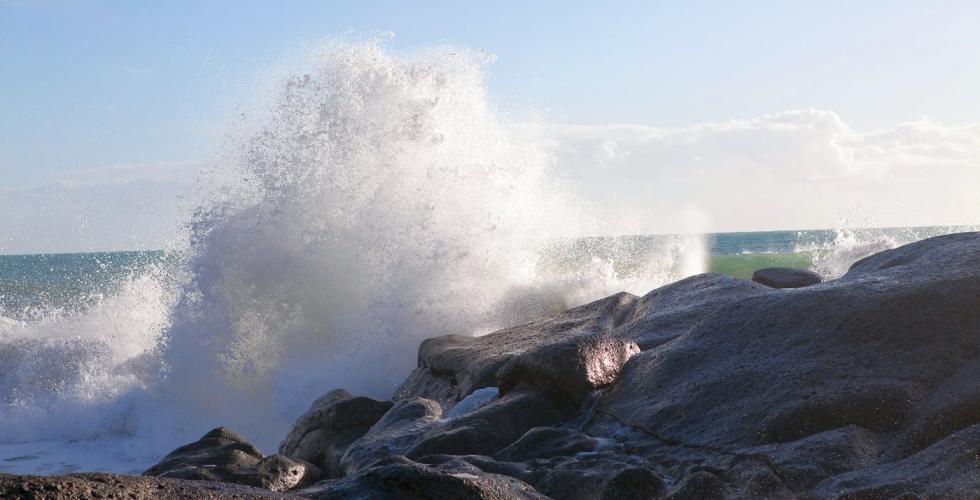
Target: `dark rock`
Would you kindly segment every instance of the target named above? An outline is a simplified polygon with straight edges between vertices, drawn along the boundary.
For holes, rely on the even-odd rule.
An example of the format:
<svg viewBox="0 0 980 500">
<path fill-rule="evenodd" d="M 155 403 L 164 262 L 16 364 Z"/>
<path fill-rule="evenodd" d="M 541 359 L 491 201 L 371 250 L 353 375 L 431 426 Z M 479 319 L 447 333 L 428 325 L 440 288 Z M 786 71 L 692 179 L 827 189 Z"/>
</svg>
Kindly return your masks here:
<svg viewBox="0 0 980 500">
<path fill-rule="evenodd" d="M 821 283 L 822 279 L 820 275 L 810 270 L 793 268 L 765 268 L 754 271 L 751 280 L 771 288 L 781 289 L 792 288 L 800 288 Z"/>
<path fill-rule="evenodd" d="M 595 302 L 571 309 L 549 320 L 536 322 L 507 329 L 482 337 L 452 335 L 425 340 L 420 346 L 418 367 L 396 391 L 394 396 L 395 400 L 415 396 L 437 400 L 448 408 L 476 389 L 497 386 L 497 375 L 500 368 L 512 358 L 528 350 L 540 348 L 546 344 L 560 342 L 579 335 L 593 335 L 612 330 L 628 315 L 637 297 L 627 293 L 620 293 Z"/>
<path fill-rule="evenodd" d="M 515 441 L 531 428 L 557 424 L 565 420 L 565 414 L 554 405 L 548 396 L 533 388 L 516 391 L 501 397 L 474 411 L 453 419 L 431 430 L 404 453 L 411 458 L 437 454 L 475 455 L 492 455 Z"/>
<path fill-rule="evenodd" d="M 841 278 L 818 286 L 799 289 L 792 294 L 773 292 L 750 296 L 724 307 L 669 344 L 640 353 L 625 366 L 615 386 L 602 399 L 598 411 L 671 442 L 722 450 L 795 440 L 831 429 L 854 425 L 876 432 L 897 432 L 928 409 L 928 395 L 941 388 L 980 354 L 976 333 L 980 320 L 980 233 L 969 237 L 936 238 L 911 245 L 918 249 L 899 251 L 905 264 L 876 268 L 868 260 Z M 932 259 L 909 257 L 920 254 L 932 255 Z"/>
<path fill-rule="evenodd" d="M 32 498 L 54 500 L 74 500 L 86 498 L 112 498 L 202 500 L 237 499 L 239 500 L 301 498 L 294 496 L 251 487 L 219 482 L 193 481 L 143 476 L 130 476 L 102 473 L 86 473 L 55 476 L 24 476 L 0 474 L 0 498 Z"/>
<path fill-rule="evenodd" d="M 647 470 L 643 462 L 624 456 L 593 456 L 580 459 L 569 457 L 557 457 L 544 461 L 533 461 L 527 465 L 532 469 L 525 480 L 541 493 L 557 499 L 580 500 L 589 500 L 613 498 L 631 484 L 638 488 L 637 493 L 652 491 L 658 496 L 664 489 L 664 482 L 656 473 Z"/>
<path fill-rule="evenodd" d="M 316 466 L 305 462 L 293 460 L 281 455 L 264 456 L 253 446 L 240 436 L 223 427 L 219 427 L 205 434 L 200 440 L 178 448 L 169 454 L 159 463 L 145 471 L 144 475 L 179 479 L 223 482 L 264 488 L 276 491 L 284 491 L 296 486 L 310 483 L 319 477 L 321 471 Z"/>
<path fill-rule="evenodd" d="M 303 496 L 335 500 L 379 498 L 394 500 L 412 500 L 421 499 L 442 500 L 469 499 L 478 500 L 547 499 L 527 484 L 512 477 L 484 473 L 480 469 L 470 466 L 461 466 L 459 462 L 436 467 L 421 464 L 400 456 L 393 456 L 374 464 L 369 468 L 319 489 L 302 490 Z"/>
<path fill-rule="evenodd" d="M 750 281 L 713 273 L 707 273 L 693 276 L 654 290 L 636 301 L 628 317 L 611 333 L 617 337 L 635 341 L 643 351 L 666 343 L 686 333 L 703 320 L 723 307 L 757 295 L 772 292 L 769 288 Z"/>
<path fill-rule="evenodd" d="M 441 424 L 442 408 L 437 402 L 428 399 L 413 397 L 398 402 L 363 436 L 350 445 L 341 460 L 341 467 L 345 474 L 358 471 L 385 457 L 404 454 L 409 448 L 425 436 L 427 431 Z"/>
<path fill-rule="evenodd" d="M 499 391 L 503 396 L 522 384 L 535 385 L 543 388 L 555 397 L 572 402 L 580 401 L 599 388 L 610 384 L 615 380 L 625 362 L 640 351 L 635 342 L 602 335 L 573 337 L 561 342 L 547 344 L 512 357 L 501 369 L 498 375 Z"/>
<path fill-rule="evenodd" d="M 730 490 L 722 479 L 715 474 L 708 471 L 698 471 L 684 478 L 677 488 L 671 492 L 667 498 L 670 500 L 707 500 L 724 499 L 730 494 Z"/>
<path fill-rule="evenodd" d="M 531 459 L 548 458 L 559 456 L 572 456 L 578 453 L 595 451 L 601 444 L 600 440 L 570 429 L 550 427 L 537 427 L 530 430 L 514 442 L 496 454 L 496 458 L 501 460 L 524 461 Z"/>
<path fill-rule="evenodd" d="M 980 447 L 980 425 L 974 425 L 957 432 L 906 458 L 840 474 L 826 480 L 815 487 L 813 493 L 816 498 L 853 498 L 868 499 L 915 498 L 919 496 L 930 498 L 976 498 L 980 488 L 980 458 L 976 452 Z"/>
<path fill-rule="evenodd" d="M 322 469 L 324 477 L 341 477 L 340 460 L 349 445 L 368 431 L 395 403 L 388 401 L 379 401 L 364 397 L 353 397 L 341 388 L 328 393 L 317 400 L 305 414 L 299 418 L 279 447 L 279 454 L 318 465 Z"/>
<path fill-rule="evenodd" d="M 660 497 L 666 489 L 664 481 L 660 476 L 648 469 L 635 467 L 624 469 L 606 481 L 600 500 L 645 500 Z"/>
</svg>

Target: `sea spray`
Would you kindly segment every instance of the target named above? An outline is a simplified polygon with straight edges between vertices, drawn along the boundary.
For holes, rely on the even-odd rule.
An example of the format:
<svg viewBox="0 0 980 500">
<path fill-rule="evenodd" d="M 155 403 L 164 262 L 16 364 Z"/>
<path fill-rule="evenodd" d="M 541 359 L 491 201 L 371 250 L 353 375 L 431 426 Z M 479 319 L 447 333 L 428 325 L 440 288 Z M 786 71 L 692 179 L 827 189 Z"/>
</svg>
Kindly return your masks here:
<svg viewBox="0 0 980 500">
<path fill-rule="evenodd" d="M 135 275 L 119 291 L 75 312 L 42 314 L 38 321 L 5 320 L 0 344 L 8 372 L 0 381 L 5 397 L 3 442 L 99 440 L 117 447 L 133 467 L 158 459 L 166 451 L 218 425 L 228 425 L 270 452 L 309 402 L 333 387 L 384 398 L 412 368 L 420 339 L 443 334 L 476 334 L 550 314 L 625 289 L 638 293 L 695 272 L 703 252 L 699 238 L 672 238 L 658 251 L 637 255 L 629 245 L 568 247 L 578 237 L 599 232 L 587 203 L 556 179 L 553 150 L 524 124 L 518 127 L 499 116 L 486 95 L 485 54 L 449 48 L 396 57 L 375 43 L 331 43 L 315 56 L 307 69 L 286 77 L 271 93 L 266 106 L 248 115 L 230 161 L 205 177 L 226 180 L 210 188 L 210 197 L 189 220 L 189 252 L 167 279 L 153 273 Z M 86 455 L 58 448 L 66 456 Z M 624 267 L 617 259 L 637 260 Z"/>
</svg>

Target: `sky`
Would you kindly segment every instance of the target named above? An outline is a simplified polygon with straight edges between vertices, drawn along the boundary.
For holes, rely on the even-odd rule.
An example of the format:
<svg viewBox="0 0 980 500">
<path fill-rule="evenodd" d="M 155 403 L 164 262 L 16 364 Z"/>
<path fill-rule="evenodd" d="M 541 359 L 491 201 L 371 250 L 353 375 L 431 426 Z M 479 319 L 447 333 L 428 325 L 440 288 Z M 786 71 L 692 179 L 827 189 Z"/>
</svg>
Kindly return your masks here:
<svg viewBox="0 0 980 500">
<path fill-rule="evenodd" d="M 485 50 L 496 57 L 488 68 L 490 94 L 503 112 L 545 116 L 565 174 L 590 189 L 608 210 L 649 213 L 628 230 L 640 232 L 684 232 L 692 216 L 705 231 L 829 228 L 844 218 L 874 225 L 967 224 L 980 223 L 980 71 L 980 3 L 970 1 L 680 2 L 320 2 L 0 0 L 0 214 L 0 253 L 44 252 L 159 247 L 167 244 L 189 203 L 182 191 L 221 148 L 224 131 L 273 67 L 324 38 L 394 32 L 393 49 L 448 45 Z"/>
</svg>

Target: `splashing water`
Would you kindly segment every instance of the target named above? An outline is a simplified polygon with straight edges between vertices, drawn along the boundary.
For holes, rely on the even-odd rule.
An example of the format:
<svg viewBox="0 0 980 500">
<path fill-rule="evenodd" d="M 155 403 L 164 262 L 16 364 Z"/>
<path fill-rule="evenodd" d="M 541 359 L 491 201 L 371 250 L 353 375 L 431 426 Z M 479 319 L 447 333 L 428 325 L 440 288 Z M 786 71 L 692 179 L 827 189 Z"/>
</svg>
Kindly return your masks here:
<svg viewBox="0 0 980 500">
<path fill-rule="evenodd" d="M 673 238 L 654 251 L 635 252 L 628 243 L 570 248 L 568 242 L 598 229 L 586 204 L 552 176 L 553 152 L 525 126 L 515 127 L 497 114 L 486 96 L 485 55 L 446 48 L 412 56 L 394 56 L 375 43 L 333 43 L 316 55 L 310 69 L 284 79 L 255 123 L 249 123 L 222 182 L 190 221 L 190 255 L 183 284 L 174 290 L 153 274 L 137 277 L 119 295 L 80 314 L 0 327 L 0 356 L 10 368 L 0 383 L 6 397 L 0 415 L 16 424 L 0 440 L 125 438 L 125 452 L 145 464 L 216 425 L 227 425 L 269 452 L 311 400 L 334 387 L 385 398 L 414 365 L 418 341 L 435 335 L 476 333 L 527 320 L 625 289 L 639 293 L 702 270 L 704 253 L 701 238 Z"/>
</svg>

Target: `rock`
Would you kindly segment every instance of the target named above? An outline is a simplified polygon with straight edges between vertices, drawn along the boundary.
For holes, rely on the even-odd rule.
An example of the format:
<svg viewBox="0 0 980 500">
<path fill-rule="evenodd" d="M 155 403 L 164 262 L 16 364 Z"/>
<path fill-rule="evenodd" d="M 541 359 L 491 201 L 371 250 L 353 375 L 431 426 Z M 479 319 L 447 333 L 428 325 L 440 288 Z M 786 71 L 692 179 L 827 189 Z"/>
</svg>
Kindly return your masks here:
<svg viewBox="0 0 980 500">
<path fill-rule="evenodd" d="M 684 478 L 675 490 L 671 492 L 667 498 L 671 500 L 718 500 L 726 498 L 731 493 L 723 480 L 716 475 L 708 471 L 698 471 Z"/>
<path fill-rule="evenodd" d="M 411 458 L 440 454 L 469 455 L 492 455 L 515 441 L 530 429 L 538 426 L 557 425 L 565 419 L 565 415 L 551 400 L 548 396 L 533 388 L 512 392 L 474 411 L 451 420 L 429 431 L 406 451 L 405 455 Z"/>
<path fill-rule="evenodd" d="M 654 290 L 635 301 L 627 319 L 611 332 L 617 337 L 634 341 L 638 344 L 641 350 L 648 350 L 671 341 L 688 332 L 705 318 L 709 317 L 723 307 L 740 301 L 746 298 L 772 292 L 770 288 L 747 280 L 739 279 L 715 273 L 707 273 L 689 277 Z"/>
<path fill-rule="evenodd" d="M 792 441 L 822 432 L 852 425 L 883 434 L 900 431 L 930 409 L 929 395 L 953 382 L 954 375 L 976 361 L 980 350 L 976 337 L 980 316 L 980 234 L 929 239 L 896 252 L 900 259 L 873 258 L 857 265 L 842 278 L 814 287 L 801 288 L 792 294 L 773 292 L 746 297 L 721 308 L 672 342 L 638 354 L 625 366 L 615 386 L 601 400 L 597 411 L 670 442 L 722 450 Z M 885 259 L 893 265 L 873 265 Z"/>
<path fill-rule="evenodd" d="M 510 359 L 502 367 L 498 375 L 499 391 L 503 396 L 523 384 L 541 386 L 556 398 L 574 403 L 580 402 L 601 387 L 607 386 L 615 380 L 625 362 L 640 351 L 635 342 L 602 335 L 572 337 L 562 342 L 546 344 L 538 348 L 528 350 Z"/>
<path fill-rule="evenodd" d="M 395 404 L 390 401 L 379 401 L 364 397 L 353 397 L 341 388 L 330 392 L 318 399 L 304 415 L 299 418 L 279 447 L 279 453 L 286 456 L 315 464 L 322 469 L 324 477 L 341 477 L 340 460 L 349 445 L 362 436 Z"/>
<path fill-rule="evenodd" d="M 831 477 L 815 487 L 813 493 L 815 498 L 947 498 L 975 498 L 980 490 L 980 458 L 976 455 L 980 445 L 980 425 L 973 425 L 949 436 L 906 458 L 848 472 Z"/>
<path fill-rule="evenodd" d="M 179 447 L 167 455 L 158 463 L 145 471 L 143 475 L 226 482 L 256 486 L 262 486 L 256 475 L 255 466 L 262 460 L 263 456 L 260 451 L 240 436 L 223 427 L 218 427 L 208 432 L 198 441 Z"/>
<path fill-rule="evenodd" d="M 512 358 L 528 350 L 539 348 L 546 344 L 563 341 L 579 335 L 593 335 L 611 330 L 628 314 L 637 298 L 629 293 L 621 293 L 598 301 L 571 309 L 551 319 L 518 326 L 480 337 L 452 335 L 425 340 L 420 346 L 418 367 L 396 391 L 394 395 L 395 400 L 416 396 L 436 400 L 446 407 L 450 407 L 475 390 L 480 388 L 497 386 L 497 376 L 499 369 Z"/>
<path fill-rule="evenodd" d="M 775 267 L 777 268 L 765 268 L 754 271 L 751 278 L 753 282 L 756 282 L 771 288 L 781 289 L 792 288 L 800 288 L 821 283 L 822 279 L 820 275 L 812 271 L 804 269 Z"/>
<path fill-rule="evenodd" d="M 627 457 L 593 456 L 580 459 L 569 457 L 558 457 L 545 461 L 535 461 L 527 465 L 534 469 L 527 477 L 527 482 L 541 493 L 557 499 L 578 500 L 592 500 L 620 498 L 657 498 L 665 489 L 663 478 L 645 467 L 646 464 Z"/>
<path fill-rule="evenodd" d="M 219 482 L 193 481 L 143 476 L 128 476 L 104 473 L 86 473 L 55 476 L 20 476 L 0 474 L 0 498 L 41 498 L 49 500 L 75 500 L 85 498 L 113 498 L 209 500 L 239 499 L 237 500 L 301 498 L 294 496 L 251 487 Z"/>
<path fill-rule="evenodd" d="M 559 456 L 573 456 L 579 453 L 594 451 L 603 444 L 600 440 L 570 429 L 550 427 L 536 427 L 527 432 L 517 440 L 497 453 L 495 457 L 500 460 L 519 461 L 548 458 Z"/>
<path fill-rule="evenodd" d="M 179 479 L 223 482 L 264 488 L 275 491 L 284 491 L 294 487 L 310 483 L 319 478 L 320 470 L 316 466 L 305 462 L 293 460 L 281 455 L 264 456 L 253 446 L 240 436 L 223 427 L 219 427 L 205 434 L 200 440 L 178 448 L 170 453 L 159 463 L 145 471 L 144 475 Z"/>
<path fill-rule="evenodd" d="M 319 489 L 303 490 L 303 495 L 310 498 L 334 500 L 380 498 L 395 500 L 414 500 L 421 499 L 444 500 L 494 500 L 547 499 L 530 486 L 515 478 L 485 473 L 474 467 L 446 466 L 434 467 L 418 463 L 401 456 L 392 456 L 375 464 L 371 467 Z"/>
<path fill-rule="evenodd" d="M 645 500 L 660 497 L 666 489 L 664 481 L 660 476 L 648 469 L 635 467 L 624 469 L 614 476 L 607 480 L 600 498 L 602 500 Z"/>
<path fill-rule="evenodd" d="M 341 467 L 345 474 L 358 471 L 385 457 L 404 454 L 409 448 L 425 436 L 427 431 L 442 423 L 442 407 L 435 401 L 423 398 L 414 397 L 399 401 L 363 436 L 352 443 L 348 448 L 341 460 Z"/>
</svg>

